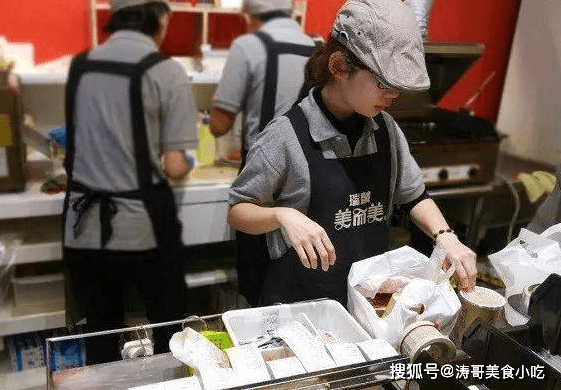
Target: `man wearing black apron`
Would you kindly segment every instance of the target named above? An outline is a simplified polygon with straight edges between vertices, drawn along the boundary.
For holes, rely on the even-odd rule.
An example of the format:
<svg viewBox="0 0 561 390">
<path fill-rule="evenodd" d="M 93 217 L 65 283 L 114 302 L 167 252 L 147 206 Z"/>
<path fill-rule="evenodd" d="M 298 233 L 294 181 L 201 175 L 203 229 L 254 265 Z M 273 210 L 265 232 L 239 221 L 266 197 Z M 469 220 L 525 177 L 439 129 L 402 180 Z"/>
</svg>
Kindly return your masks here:
<svg viewBox="0 0 561 390">
<path fill-rule="evenodd" d="M 245 164 L 247 151 L 258 135 L 273 118 L 286 112 L 296 100 L 297 94 L 303 81 L 303 67 L 306 60 L 316 49 L 313 40 L 302 32 L 300 26 L 290 16 L 291 0 L 245 0 L 241 9 L 249 19 L 248 24 L 250 30 L 259 29 L 251 34 L 240 37 L 232 45 L 222 78 L 214 99 L 214 106 L 210 116 L 211 130 L 215 136 L 221 136 L 231 129 L 238 111 L 244 110 L 242 136 L 241 170 Z M 269 260 L 265 235 L 250 235 L 236 231 L 236 258 L 239 290 L 253 306 L 257 304 Z"/>
<path fill-rule="evenodd" d="M 64 259 L 69 271 L 70 287 L 84 311 L 89 332 L 123 327 L 125 305 L 124 295 L 130 284 L 136 286 L 145 303 L 148 320 L 153 323 L 179 319 L 185 316 L 185 292 L 181 232 L 174 195 L 165 177 L 180 178 L 191 168 L 185 158 L 183 149 L 196 147 L 195 110 L 186 76 L 180 65 L 164 57 L 157 49 L 165 34 L 170 11 L 166 1 L 113 0 L 110 26 L 115 32 L 103 46 L 73 58 L 67 84 L 66 111 L 68 145 L 65 166 L 68 177 L 68 190 L 64 205 Z M 92 364 L 120 359 L 117 335 L 86 339 L 87 364 Z M 156 328 L 153 332 L 155 353 L 167 351 L 173 328 Z M 143 15 L 149 21 L 139 22 L 138 15 Z M 159 167 L 159 153 L 163 158 L 163 169 Z M 136 29 L 129 20 L 137 20 Z"/>
</svg>

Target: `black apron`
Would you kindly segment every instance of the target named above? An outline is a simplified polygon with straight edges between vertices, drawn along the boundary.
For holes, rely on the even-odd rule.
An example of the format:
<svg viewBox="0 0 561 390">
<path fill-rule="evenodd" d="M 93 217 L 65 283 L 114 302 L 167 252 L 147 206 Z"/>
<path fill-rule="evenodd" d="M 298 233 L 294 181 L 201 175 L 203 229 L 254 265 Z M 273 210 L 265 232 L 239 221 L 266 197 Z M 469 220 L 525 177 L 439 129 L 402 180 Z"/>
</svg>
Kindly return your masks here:
<svg viewBox="0 0 561 390">
<path fill-rule="evenodd" d="M 157 172 L 150 158 L 142 95 L 142 76 L 151 67 L 166 59 L 161 53 L 155 52 L 148 55 L 137 64 L 87 59 L 87 53 L 76 56 L 71 65 L 66 92 L 67 151 L 64 163 L 68 178 L 68 186 L 63 209 L 63 224 L 66 224 L 66 215 L 70 206 L 78 213 L 73 234 L 79 234 L 80 223 L 89 208 L 96 203 L 100 204 L 101 246 L 103 250 L 112 235 L 111 219 L 118 211 L 114 198 L 121 198 L 142 200 L 149 215 L 158 246 L 161 272 L 161 277 L 166 278 L 165 291 L 161 293 L 174 298 L 164 300 L 162 311 L 169 320 L 180 318 L 184 315 L 180 308 L 185 296 L 186 288 L 184 281 L 181 232 L 181 224 L 177 216 L 177 209 L 173 192 L 167 181 L 162 177 L 158 183 L 153 184 L 153 174 Z M 130 99 L 132 131 L 138 188 L 132 191 L 114 192 L 91 188 L 73 179 L 73 170 L 75 151 L 75 127 L 74 118 L 76 94 L 80 79 L 84 74 L 89 72 L 117 75 L 130 78 Z M 77 192 L 83 194 L 70 205 L 70 192 Z"/>
<path fill-rule="evenodd" d="M 265 282 L 260 302 L 263 306 L 278 303 L 288 303 L 325 297 L 336 300 L 346 306 L 347 298 L 347 277 L 353 262 L 385 252 L 390 248 L 388 211 L 390 180 L 390 154 L 388 130 L 380 114 L 375 119 L 379 126 L 375 135 L 379 152 L 363 156 L 335 159 L 325 159 L 320 145 L 312 140 L 307 121 L 300 107 L 296 104 L 286 115 L 290 120 L 305 155 L 309 168 L 311 184 L 310 202 L 306 215 L 324 228 L 335 248 L 337 258 L 335 264 L 325 273 L 319 264 L 317 269 L 308 269 L 303 266 L 295 250 L 291 248 L 280 258 L 271 261 Z"/>
<path fill-rule="evenodd" d="M 251 305 L 256 305 L 260 294 L 270 258 L 268 252 L 265 235 L 250 235 L 236 230 L 236 260 L 238 279 L 239 292 L 246 297 Z M 253 34 L 259 38 L 266 48 L 267 58 L 263 97 L 258 131 L 261 132 L 274 117 L 276 101 L 278 78 L 279 56 L 283 54 L 293 54 L 308 57 L 316 50 L 316 46 L 310 46 L 274 41 L 266 32 L 258 31 Z M 247 145 L 245 145 L 245 134 L 242 134 L 242 159 L 240 167 L 240 172 L 245 165 L 247 154 Z"/>
</svg>

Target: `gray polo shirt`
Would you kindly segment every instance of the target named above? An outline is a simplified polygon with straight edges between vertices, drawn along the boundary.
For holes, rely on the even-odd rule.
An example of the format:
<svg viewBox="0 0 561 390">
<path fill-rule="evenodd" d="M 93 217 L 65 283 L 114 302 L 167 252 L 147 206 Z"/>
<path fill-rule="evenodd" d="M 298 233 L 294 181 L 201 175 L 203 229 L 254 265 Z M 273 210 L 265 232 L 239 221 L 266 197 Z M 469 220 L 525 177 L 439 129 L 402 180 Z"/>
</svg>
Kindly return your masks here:
<svg viewBox="0 0 561 390">
<path fill-rule="evenodd" d="M 288 118 L 282 115 L 272 121 L 258 137 L 248 153 L 247 165 L 233 183 L 229 192 L 229 202 L 230 206 L 243 202 L 248 202 L 267 207 L 290 207 L 306 213 L 310 200 L 310 178 L 308 165 L 300 144 Z M 353 156 L 357 157 L 377 152 L 375 136 L 378 126 L 373 119 L 366 119 L 363 132 L 352 153 L 346 135 L 336 130 L 318 106 L 313 96 L 313 89 L 308 96 L 299 103 L 309 124 L 312 139 L 320 144 L 325 159 L 341 158 Z M 420 169 L 410 153 L 406 139 L 398 125 L 388 113 L 382 112 L 389 133 L 391 153 L 391 174 L 389 208 L 385 218 L 389 219 L 394 204 L 401 205 L 415 200 L 424 192 L 425 188 Z M 267 234 L 267 244 L 272 258 L 277 258 L 283 255 L 289 247 L 279 229 Z"/>
<path fill-rule="evenodd" d="M 129 79 L 122 76 L 97 73 L 87 73 L 82 77 L 77 90 L 75 108 L 76 137 L 75 144 L 76 149 L 73 175 L 76 180 L 94 189 L 110 191 L 125 191 L 138 189 L 135 164 L 129 100 Z M 181 65 L 169 58 L 149 69 L 143 77 L 142 90 L 151 161 L 158 173 L 154 178 L 154 182 L 163 176 L 160 157 L 163 151 L 177 149 L 193 149 L 197 148 L 196 111 L 187 76 Z M 149 216 L 140 200 L 115 199 L 118 210 L 112 221 L 113 235 L 105 248 L 111 250 L 145 250 L 155 248 L 156 242 Z M 154 41 L 146 35 L 132 31 L 119 31 L 114 34 L 102 45 L 92 50 L 87 57 L 91 59 L 135 63 L 147 55 L 158 50 Z M 99 203 L 95 203 L 87 212 L 80 234 L 75 238 L 72 230 L 76 215 L 70 206 L 66 222 L 65 245 L 73 248 L 100 249 Z M 71 193 L 71 200 L 75 200 L 80 194 Z"/>
<path fill-rule="evenodd" d="M 254 141 L 257 135 L 263 98 L 266 62 L 267 58 L 265 46 L 254 34 L 246 34 L 236 39 L 231 45 L 221 79 L 214 97 L 214 106 L 236 114 L 243 110 L 242 125 L 242 134 L 245 134 L 245 144 L 249 147 Z M 279 55 L 279 70 L 275 110 L 275 116 L 284 114 L 295 102 L 304 79 L 304 68 L 307 58 L 302 56 L 287 54 Z M 260 29 L 267 33 L 277 42 L 287 42 L 304 45 L 314 46 L 313 40 L 302 32 L 300 26 L 293 20 L 289 18 L 276 18 L 264 24 Z"/>
</svg>

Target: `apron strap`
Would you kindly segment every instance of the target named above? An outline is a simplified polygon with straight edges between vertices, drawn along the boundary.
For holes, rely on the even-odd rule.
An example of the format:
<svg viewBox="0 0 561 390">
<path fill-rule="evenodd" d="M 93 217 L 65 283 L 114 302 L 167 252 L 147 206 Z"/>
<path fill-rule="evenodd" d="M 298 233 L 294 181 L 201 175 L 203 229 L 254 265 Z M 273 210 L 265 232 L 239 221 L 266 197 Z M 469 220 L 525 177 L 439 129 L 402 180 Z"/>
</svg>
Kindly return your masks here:
<svg viewBox="0 0 561 390">
<path fill-rule="evenodd" d="M 273 41 L 272 36 L 261 30 L 253 33 L 262 43 L 265 47 L 267 56 L 265 78 L 262 102 L 258 132 L 261 132 L 274 117 L 275 112 L 278 81 L 279 56 L 283 54 L 291 54 L 308 57 L 317 49 L 317 45 L 312 46 Z M 242 142 L 242 159 L 240 172 L 245 163 L 247 152 L 247 145 L 245 145 L 245 133 L 241 136 Z"/>
<path fill-rule="evenodd" d="M 87 52 L 77 55 L 71 62 L 65 93 L 65 114 L 67 138 L 67 145 L 64 164 L 67 175 L 67 181 L 70 182 L 72 178 L 75 152 L 75 127 L 74 118 L 76 94 L 79 81 L 82 74 L 80 70 L 87 59 Z"/>
<path fill-rule="evenodd" d="M 94 190 L 73 180 L 73 174 L 75 151 L 75 108 L 77 91 L 81 77 L 86 73 L 100 73 L 124 76 L 130 78 L 130 97 L 132 132 L 134 143 L 134 151 L 139 191 L 147 189 L 152 183 L 152 174 L 157 171 L 153 166 L 150 156 L 142 95 L 142 77 L 148 69 L 167 58 L 158 51 L 145 56 L 139 63 L 125 63 L 113 61 L 91 60 L 87 58 L 87 51 L 75 57 L 71 64 L 66 90 L 67 151 L 64 165 L 66 170 L 69 183 L 64 205 L 63 220 L 66 220 L 66 214 L 69 206 L 69 195 L 72 189 L 77 190 L 84 193 L 74 203 L 72 207 L 78 214 L 73 228 L 75 237 L 80 234 L 80 227 L 87 211 L 94 203 L 100 203 L 101 245 L 103 249 L 112 235 L 111 221 L 117 211 L 117 207 L 112 197 L 125 197 L 143 199 L 138 191 L 128 191 L 120 193 L 110 193 L 99 190 Z"/>
<path fill-rule="evenodd" d="M 100 210 L 99 215 L 101 227 L 101 247 L 104 248 L 111 237 L 113 231 L 111 222 L 113 217 L 117 212 L 117 206 L 112 198 L 105 196 L 98 192 L 91 191 L 86 193 L 85 193 L 72 203 L 72 208 L 77 214 L 76 220 L 73 226 L 73 232 L 75 237 L 80 234 L 80 230 L 79 230 L 87 211 L 94 203 L 100 203 Z"/>
<path fill-rule="evenodd" d="M 145 118 L 144 107 L 142 99 L 142 76 L 151 67 L 166 59 L 164 55 L 159 52 L 154 52 L 143 58 L 136 66 L 131 79 L 130 88 L 131 120 L 133 131 L 133 137 L 135 149 L 135 160 L 137 168 L 137 178 L 140 189 L 144 189 L 152 185 L 152 173 L 158 171 L 154 169 L 150 156 Z"/>
<path fill-rule="evenodd" d="M 321 158 L 322 154 L 321 147 L 312 140 L 309 128 L 309 124 L 301 107 L 296 103 L 285 115 L 290 121 L 294 131 L 304 152 L 308 164 L 310 164 L 310 156 L 315 155 Z"/>
<path fill-rule="evenodd" d="M 261 113 L 260 118 L 259 131 L 262 131 L 268 123 L 273 119 L 276 102 L 277 87 L 278 81 L 278 74 L 279 56 L 283 54 L 291 54 L 308 57 L 316 50 L 316 45 L 312 46 L 289 43 L 279 42 L 274 41 L 271 36 L 263 31 L 258 31 L 254 33 L 263 43 L 266 49 L 267 55 L 266 71 Z"/>
<path fill-rule="evenodd" d="M 67 147 L 64 161 L 64 165 L 67 176 L 67 183 L 68 183 L 63 206 L 63 213 L 62 217 L 63 223 L 65 223 L 69 206 L 70 192 L 70 183 L 72 183 L 75 152 L 75 127 L 74 118 L 76 94 L 80 77 L 82 73 L 79 69 L 83 68 L 83 64 L 87 59 L 88 52 L 84 52 L 74 57 L 71 63 L 65 91 L 65 116 L 67 139 Z M 63 226 L 62 233 L 62 242 L 65 243 L 65 230 Z"/>
</svg>

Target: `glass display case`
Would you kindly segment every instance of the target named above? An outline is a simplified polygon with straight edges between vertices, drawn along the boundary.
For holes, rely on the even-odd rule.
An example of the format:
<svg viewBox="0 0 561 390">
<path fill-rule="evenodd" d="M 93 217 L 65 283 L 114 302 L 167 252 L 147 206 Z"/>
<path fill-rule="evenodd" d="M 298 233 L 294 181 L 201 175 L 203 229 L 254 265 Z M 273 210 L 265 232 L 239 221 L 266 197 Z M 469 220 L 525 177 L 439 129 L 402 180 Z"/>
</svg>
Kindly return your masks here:
<svg viewBox="0 0 561 390">
<path fill-rule="evenodd" d="M 173 327 L 179 330 L 187 326 L 197 331 L 211 330 L 223 333 L 226 329 L 221 314 L 201 317 L 190 317 L 184 320 L 85 334 L 52 338 L 47 340 L 46 362 L 47 366 L 47 390 L 83 389 L 108 390 L 125 390 L 140 387 L 144 390 L 163 390 L 199 388 L 204 387 L 189 387 L 189 380 L 179 380 L 193 375 L 189 368 L 173 356 L 172 352 L 133 358 L 93 365 L 86 365 L 83 361 L 83 351 L 72 354 L 72 350 L 80 350 L 87 338 L 95 339 L 110 334 L 120 334 L 123 339 L 133 339 L 142 340 L 156 327 Z M 409 363 L 409 359 L 402 355 L 396 355 L 391 357 L 297 375 L 239 387 L 229 387 L 225 384 L 222 388 L 267 389 L 358 389 L 373 388 L 392 382 L 392 365 Z"/>
</svg>

